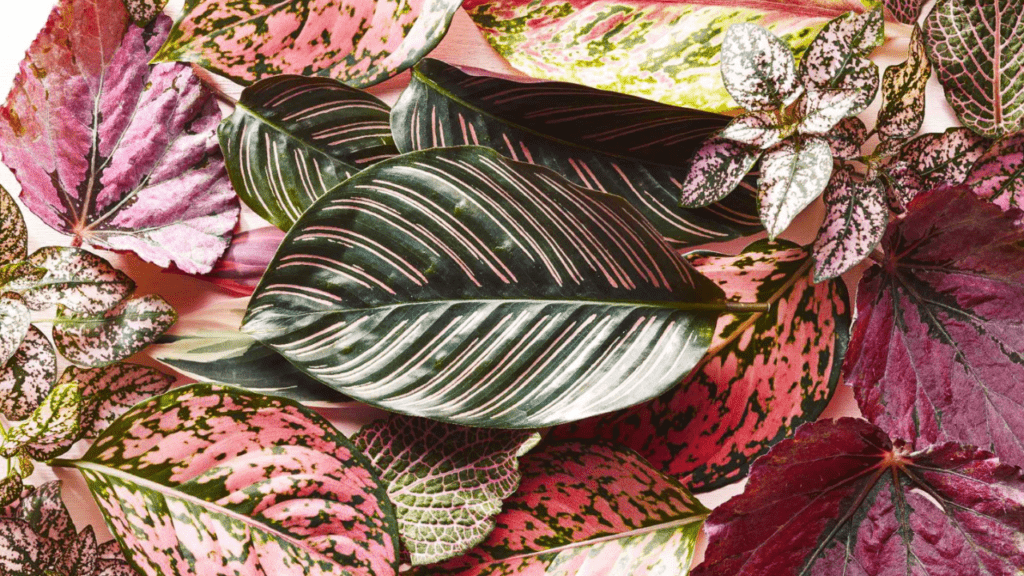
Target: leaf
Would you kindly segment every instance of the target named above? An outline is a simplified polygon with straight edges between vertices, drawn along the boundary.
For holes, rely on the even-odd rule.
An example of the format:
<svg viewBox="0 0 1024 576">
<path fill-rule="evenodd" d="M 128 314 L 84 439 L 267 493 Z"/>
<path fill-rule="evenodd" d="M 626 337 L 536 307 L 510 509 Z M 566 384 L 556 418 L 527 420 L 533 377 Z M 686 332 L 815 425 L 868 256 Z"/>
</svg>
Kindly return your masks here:
<svg viewBox="0 0 1024 576">
<path fill-rule="evenodd" d="M 885 169 L 896 196 L 896 205 L 902 210 L 918 194 L 944 184 L 953 185 L 961 184 L 966 180 L 972 169 L 989 147 L 990 142 L 965 128 L 949 128 L 943 133 L 925 134 L 914 139 L 903 146 L 895 157 L 893 164 Z"/>
<path fill-rule="evenodd" d="M 169 0 L 123 0 L 125 6 L 132 21 L 139 27 L 144 27 L 148 25 L 162 13 Z"/>
<path fill-rule="evenodd" d="M 75 382 L 79 385 L 82 401 L 79 413 L 79 423 L 82 438 L 93 438 L 103 429 L 111 425 L 114 420 L 135 404 L 166 391 L 174 381 L 174 378 L 151 367 L 127 363 L 120 363 L 111 366 L 100 368 L 81 368 L 73 366 L 67 367 L 61 376 L 59 384 Z"/>
<path fill-rule="evenodd" d="M 342 0 L 266 0 L 256 3 L 241 3 L 230 0 L 188 0 L 167 42 L 153 60 L 165 62 L 176 61 L 193 62 L 244 84 L 280 74 L 316 75 L 334 78 L 352 86 L 368 86 L 382 81 L 412 66 L 440 42 L 460 4 L 457 0 L 415 0 L 410 2 Z"/>
<path fill-rule="evenodd" d="M 792 103 L 801 93 L 799 81 L 796 74 L 795 60 L 789 46 L 763 27 L 752 23 L 739 23 L 729 27 L 723 39 L 721 49 L 721 68 L 724 85 L 728 92 L 742 107 L 752 111 L 770 111 L 777 110 Z"/>
<path fill-rule="evenodd" d="M 15 355 L 6 364 L 0 372 L 0 410 L 9 420 L 24 420 L 35 410 L 51 391 L 56 378 L 57 358 L 52 344 L 38 328 L 31 326 Z"/>
<path fill-rule="evenodd" d="M 750 235 L 760 230 L 754 197 L 755 183 L 752 178 L 720 204 L 702 210 L 680 209 L 678 201 L 687 163 L 707 137 L 728 123 L 728 117 L 655 103 L 642 99 L 564 83 L 519 82 L 473 70 L 465 70 L 428 58 L 414 67 L 411 83 L 397 103 L 392 115 L 392 127 L 399 149 L 406 152 L 434 147 L 470 144 L 487 146 L 512 159 L 549 167 L 577 185 L 622 196 L 641 212 L 669 242 L 680 247 Z M 722 197 L 737 188 L 750 166 L 722 186 Z"/>
<path fill-rule="evenodd" d="M 632 450 L 606 443 L 572 443 L 545 446 L 521 457 L 522 480 L 518 491 L 506 501 L 504 511 L 496 518 L 497 526 L 485 542 L 465 555 L 440 565 L 414 568 L 409 575 L 477 576 L 505 574 L 535 574 L 568 575 L 590 573 L 608 576 L 629 576 L 643 574 L 686 574 L 706 510 L 683 486 L 652 468 Z"/>
<path fill-rule="evenodd" d="M 885 39 L 883 18 L 881 9 L 875 9 L 861 14 L 850 12 L 843 14 L 832 20 L 819 32 L 801 60 L 800 71 L 800 78 L 809 93 L 833 90 L 843 85 L 851 73 L 856 74 L 862 67 L 862 63 L 875 47 L 881 46 Z"/>
<path fill-rule="evenodd" d="M 762 239 L 735 256 L 696 252 L 689 257 L 696 268 L 721 286 L 732 302 L 763 302 L 771 305 L 769 312 L 722 314 L 709 353 L 689 377 L 656 399 L 618 412 L 552 428 L 549 438 L 600 438 L 615 441 L 634 449 L 658 469 L 679 479 L 693 491 L 707 491 L 744 478 L 752 461 L 803 423 L 815 420 L 829 402 L 837 386 L 849 335 L 851 312 L 850 298 L 841 279 L 813 284 L 810 272 L 813 263 L 808 250 L 784 240 L 770 242 Z"/>
<path fill-rule="evenodd" d="M 828 184 L 832 171 L 833 161 L 828 144 L 823 138 L 805 137 L 797 140 L 789 140 L 764 153 L 758 199 L 761 219 L 768 231 L 769 238 L 774 238 L 787 228 L 794 218 L 817 198 Z"/>
<path fill-rule="evenodd" d="M 457 426 L 429 420 L 392 414 L 387 418 L 366 425 L 351 438 L 355 446 L 368 456 L 395 506 L 402 543 L 414 566 L 438 562 L 458 556 L 482 542 L 494 528 L 494 516 L 502 511 L 502 502 L 517 490 L 520 479 L 518 459 L 539 441 L 539 435 L 529 431 L 505 431 Z"/>
<path fill-rule="evenodd" d="M 27 264 L 46 271 L 41 277 L 36 274 L 21 275 L 7 283 L 3 290 L 16 293 L 31 310 L 43 310 L 57 304 L 72 312 L 86 314 L 100 314 L 117 306 L 134 290 L 135 284 L 129 277 L 109 264 L 105 259 L 77 248 L 50 246 L 39 249 L 28 258 Z"/>
<path fill-rule="evenodd" d="M 968 574 L 1014 574 L 1024 562 L 1020 541 L 1024 534 L 1024 485 L 1019 469 L 999 464 L 998 460 L 978 449 L 946 444 L 915 452 L 898 440 L 895 444 L 883 431 L 862 420 L 847 418 L 804 425 L 793 439 L 782 442 L 755 464 L 744 492 L 713 511 L 706 524 L 709 543 L 704 562 L 693 571 L 695 576 L 748 576 L 770 574 L 928 574 L 934 576 L 956 576 Z"/>
<path fill-rule="evenodd" d="M 396 573 L 397 530 L 393 511 L 367 460 L 323 418 L 293 402 L 211 385 L 188 385 L 137 405 L 104 431 L 81 460 L 57 463 L 78 467 L 127 557 L 140 574 L 168 576 L 250 574 L 256 576 L 301 573 L 313 575 L 340 574 L 386 576 Z"/>
<path fill-rule="evenodd" d="M 374 96 L 327 78 L 307 78 L 299 76 L 276 76 L 244 89 L 232 115 L 221 123 L 218 134 L 232 183 L 240 198 L 259 215 L 282 230 L 287 230 L 316 199 L 366 166 L 398 154 L 393 142 L 389 125 L 389 107 Z"/>
<path fill-rule="evenodd" d="M 27 228 L 25 222 L 17 205 L 6 189 L 0 186 L 0 221 L 3 225 L 0 229 L 0 265 L 6 265 L 22 260 L 27 257 Z"/>
<path fill-rule="evenodd" d="M 705 141 L 687 164 L 686 178 L 683 182 L 680 205 L 686 207 L 702 207 L 720 201 L 729 195 L 740 186 L 744 179 L 761 157 L 761 153 L 737 142 L 718 137 L 712 137 Z"/>
<path fill-rule="evenodd" d="M 220 117 L 215 98 L 187 65 L 148 66 L 147 62 L 166 37 L 171 21 L 163 15 L 146 29 L 131 25 L 122 0 L 59 0 L 43 30 L 26 55 L 6 103 L 0 110 L 0 152 L 22 185 L 22 202 L 49 226 L 97 248 L 132 252 L 164 268 L 174 264 L 187 273 L 206 273 L 225 249 L 238 216 L 238 204 L 227 177 L 214 132 Z"/>
<path fill-rule="evenodd" d="M 928 56 L 945 91 L 946 99 L 964 126 L 985 137 L 999 138 L 1024 129 L 1024 73 L 1022 69 L 1021 40 L 1024 35 L 1024 6 L 1016 0 L 939 0 L 923 22 Z"/>
<path fill-rule="evenodd" d="M 60 481 L 52 481 L 37 487 L 27 487 L 13 503 L 5 506 L 0 514 L 0 557 L 0 569 L 5 574 L 16 574 L 20 576 L 44 576 L 46 570 L 53 567 L 53 562 L 60 557 L 64 546 L 76 538 L 71 518 L 60 496 Z"/>
<path fill-rule="evenodd" d="M 975 193 L 1005 209 L 1010 207 L 1019 208 L 1024 207 L 1024 138 L 1024 134 L 1014 134 L 995 143 L 978 157 L 968 173 L 961 181 L 973 189 Z M 978 149 L 984 149 L 979 145 Z"/>
<path fill-rule="evenodd" d="M 8 459 L 14 456 L 19 450 L 23 450 L 35 460 L 44 461 L 64 453 L 74 442 L 80 438 L 79 415 L 82 398 L 77 382 L 56 385 L 39 407 L 35 409 L 27 420 L 8 428 L 0 444 L 0 455 Z"/>
<path fill-rule="evenodd" d="M 922 444 L 952 441 L 989 448 L 1007 463 L 1024 462 L 1020 427 L 1011 424 L 1024 418 L 1024 391 L 1016 383 L 1024 380 L 1024 364 L 1018 351 L 1024 328 L 1018 316 L 1024 296 L 1024 228 L 1019 210 L 1006 211 L 974 195 L 970 189 L 944 187 L 915 197 L 905 217 L 891 225 L 882 243 L 886 256 L 880 264 L 870 267 L 860 282 L 857 321 L 844 371 L 864 416 L 894 436 L 915 439 Z"/>
<path fill-rule="evenodd" d="M 889 221 L 889 211 L 887 207 L 884 187 L 879 180 L 863 180 L 852 175 L 850 170 L 841 170 L 834 174 L 824 194 L 826 216 L 814 245 L 815 271 L 814 278 L 816 282 L 838 277 L 868 257 L 881 241 Z"/>
<path fill-rule="evenodd" d="M 235 296 L 251 296 L 284 237 L 284 233 L 276 227 L 267 226 L 245 231 L 234 235 L 228 249 L 210 272 L 200 278 L 211 282 Z"/>
<path fill-rule="evenodd" d="M 102 316 L 96 317 L 69 313 L 61 307 L 58 308 L 58 316 L 53 328 L 54 343 L 62 355 L 75 364 L 92 367 L 103 367 L 125 359 L 146 347 L 153 342 L 176 321 L 177 314 L 169 304 L 157 295 L 145 295 L 125 302 Z"/>
<path fill-rule="evenodd" d="M 931 65 L 927 58 L 926 51 L 920 28 L 915 26 L 910 40 L 908 59 L 901 64 L 886 68 L 882 81 L 883 104 L 879 114 L 876 128 L 881 138 L 885 140 L 904 139 L 913 137 L 921 129 L 924 119 L 927 83 L 931 75 Z"/>
<path fill-rule="evenodd" d="M 457 423 L 503 428 L 538 428 L 616 409 L 658 395 L 685 375 L 706 351 L 723 293 L 683 262 L 633 208 L 620 198 L 576 187 L 545 168 L 514 162 L 481 147 L 456 147 L 410 153 L 364 170 L 319 200 L 290 231 L 250 303 L 241 329 L 278 351 L 300 369 L 352 398 L 392 411 Z"/>
<path fill-rule="evenodd" d="M 920 16 L 922 8 L 926 0 L 884 0 L 884 4 L 886 11 L 894 17 L 899 22 L 907 24 L 915 24 Z"/>
<path fill-rule="evenodd" d="M 21 345 L 28 332 L 31 325 L 31 315 L 29 309 L 19 299 L 0 297 L 0 365 L 5 365 L 15 354 Z"/>
<path fill-rule="evenodd" d="M 795 132 L 796 126 L 788 125 L 779 125 L 775 116 L 775 112 L 758 112 L 739 116 L 733 119 L 730 123 L 719 135 L 720 137 L 764 150 L 771 148 Z"/>
<path fill-rule="evenodd" d="M 852 160 L 862 157 L 861 149 L 868 137 L 868 133 L 863 121 L 856 117 L 843 119 L 831 130 L 823 136 L 828 142 L 833 157 L 845 160 Z"/>
<path fill-rule="evenodd" d="M 853 62 L 842 76 L 843 80 L 833 88 L 808 90 L 798 108 L 801 119 L 799 131 L 805 134 L 824 135 L 842 120 L 860 114 L 875 98 L 879 85 L 877 64 L 861 57 Z"/>
</svg>

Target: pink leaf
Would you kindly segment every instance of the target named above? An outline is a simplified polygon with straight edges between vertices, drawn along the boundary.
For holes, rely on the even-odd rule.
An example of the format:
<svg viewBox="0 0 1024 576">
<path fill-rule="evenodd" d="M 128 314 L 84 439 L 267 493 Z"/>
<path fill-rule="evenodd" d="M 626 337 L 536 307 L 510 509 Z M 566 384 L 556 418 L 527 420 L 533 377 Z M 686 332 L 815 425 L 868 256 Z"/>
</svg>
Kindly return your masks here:
<svg viewBox="0 0 1024 576">
<path fill-rule="evenodd" d="M 824 200 L 827 212 L 817 239 L 814 245 L 816 282 L 837 277 L 865 259 L 880 242 L 888 224 L 889 216 L 883 184 L 878 180 L 862 181 L 859 176 L 853 176 L 847 169 L 835 173 L 824 194 Z"/>
</svg>

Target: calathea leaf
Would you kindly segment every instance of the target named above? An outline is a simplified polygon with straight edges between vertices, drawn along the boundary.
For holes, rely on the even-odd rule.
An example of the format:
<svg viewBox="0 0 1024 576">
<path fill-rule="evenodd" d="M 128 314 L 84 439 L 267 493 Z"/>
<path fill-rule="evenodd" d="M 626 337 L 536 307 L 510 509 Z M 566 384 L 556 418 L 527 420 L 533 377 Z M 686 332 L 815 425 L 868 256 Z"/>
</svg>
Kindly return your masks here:
<svg viewBox="0 0 1024 576">
<path fill-rule="evenodd" d="M 908 59 L 900 65 L 888 67 L 883 75 L 882 86 L 883 104 L 879 114 L 876 128 L 881 138 L 886 140 L 910 138 L 920 130 L 924 120 L 926 86 L 931 75 L 931 65 L 928 60 L 920 28 L 915 26 L 910 42 Z"/>
<path fill-rule="evenodd" d="M 1002 139 L 996 142 L 978 158 L 965 178 L 961 180 L 977 194 L 1004 208 L 1012 207 L 1019 208 L 1024 207 L 1024 133 L 1018 133 Z"/>
<path fill-rule="evenodd" d="M 106 429 L 79 461 L 55 461 L 57 465 L 76 467 L 82 472 L 109 525 L 138 573 L 152 576 L 227 575 L 338 574 L 385 576 L 396 574 L 397 531 L 394 514 L 384 491 L 366 459 L 322 417 L 289 401 L 208 385 L 190 385 L 137 405 Z"/>
<path fill-rule="evenodd" d="M 686 178 L 683 182 L 680 203 L 683 207 L 701 207 L 720 201 L 737 189 L 762 155 L 757 149 L 720 137 L 706 139 L 687 164 Z"/>
<path fill-rule="evenodd" d="M 878 180 L 864 180 L 853 174 L 851 170 L 840 170 L 834 174 L 824 194 L 826 216 L 814 245 L 815 275 L 816 282 L 840 276 L 868 257 L 881 241 L 889 220 L 889 213 L 883 184 Z"/>
<path fill-rule="evenodd" d="M 45 28 L 29 50 L 5 105 L 0 110 L 0 152 L 22 185 L 21 197 L 26 206 L 52 228 L 99 248 L 131 251 L 163 268 L 174 264 L 187 273 L 206 273 L 224 250 L 238 216 L 238 201 L 230 186 L 214 133 L 220 114 L 214 97 L 187 65 L 148 66 L 147 62 L 166 37 L 171 21 L 164 15 L 144 29 L 131 24 L 122 0 L 59 0 Z"/>
<path fill-rule="evenodd" d="M 795 59 L 788 45 L 764 28 L 754 23 L 743 23 L 730 26 L 723 39 L 721 51 L 721 66 L 723 82 L 730 95 L 744 108 L 754 111 L 764 111 L 777 110 L 792 103 L 800 94 L 800 83 L 796 73 Z"/>
<path fill-rule="evenodd" d="M 331 79 L 285 75 L 266 79 L 244 90 L 232 116 L 222 122 L 219 129 L 219 138 L 233 186 L 243 201 L 258 214 L 282 230 L 287 230 L 313 201 L 341 182 L 372 163 L 399 154 L 392 141 L 389 125 L 389 107 L 375 97 Z"/>
<path fill-rule="evenodd" d="M 77 248 L 51 246 L 39 249 L 28 258 L 26 263 L 34 268 L 44 270 L 45 274 L 19 274 L 3 286 L 3 291 L 16 293 L 31 310 L 42 310 L 58 304 L 72 312 L 86 314 L 100 314 L 117 306 L 135 289 L 135 283 L 126 275 L 112 266 L 103 258 Z"/>
<path fill-rule="evenodd" d="M 176 321 L 177 314 L 169 304 L 157 295 L 149 295 L 127 301 L 100 316 L 92 316 L 72 313 L 58 306 L 58 315 L 53 327 L 54 343 L 62 355 L 72 362 L 83 366 L 96 367 L 108 366 L 124 359 L 141 350 L 153 342 Z"/>
<path fill-rule="evenodd" d="M 845 160 L 851 160 L 861 157 L 861 149 L 868 138 L 868 131 L 862 120 L 856 117 L 842 119 L 832 130 L 829 130 L 824 136 L 828 143 L 833 157 Z"/>
<path fill-rule="evenodd" d="M 901 210 L 918 194 L 944 184 L 954 185 L 964 183 L 972 169 L 989 147 L 990 141 L 965 128 L 949 128 L 943 133 L 924 134 L 903 145 L 890 163 L 883 168 L 891 188 L 893 208 Z"/>
<path fill-rule="evenodd" d="M 57 369 L 57 358 L 53 346 L 43 333 L 34 326 L 30 326 L 26 335 L 17 351 L 0 371 L 0 410 L 8 419 L 19 420 L 27 418 L 46 397 L 54 385 Z"/>
<path fill-rule="evenodd" d="M 602 574 L 606 576 L 629 576 L 637 574 L 686 574 L 706 510 L 681 484 L 661 474 L 631 450 L 613 444 L 568 442 L 546 446 L 531 452 L 520 459 L 522 474 L 519 490 L 507 500 L 496 527 L 487 540 L 467 554 L 440 565 L 420 567 L 410 571 L 411 575 L 477 576 L 507 574 Z"/>
<path fill-rule="evenodd" d="M 9 459 L 19 451 L 24 451 L 35 460 L 44 461 L 63 453 L 80 437 L 79 416 L 82 398 L 77 382 L 57 385 L 28 419 L 7 429 L 0 443 L 0 455 Z"/>
<path fill-rule="evenodd" d="M 1024 552 L 1019 543 L 1024 535 L 1024 483 L 1020 469 L 1000 464 L 990 453 L 950 443 L 915 452 L 901 441 L 894 442 L 880 429 L 862 420 L 847 418 L 804 425 L 792 440 L 785 440 L 755 464 L 744 492 L 713 511 L 707 522 L 708 546 L 703 563 L 694 569 L 694 576 L 760 576 L 766 574 L 925 574 L 936 576 L 957 576 L 969 574 L 1014 574 L 1024 563 Z"/>
<path fill-rule="evenodd" d="M 290 231 L 250 303 L 241 329 L 274 348 L 300 369 L 351 397 L 393 411 L 457 423 L 507 428 L 537 428 L 606 412 L 656 396 L 684 376 L 706 352 L 718 312 L 724 308 L 721 291 L 680 259 L 634 208 L 620 198 L 576 187 L 548 169 L 511 161 L 484 147 L 455 147 L 411 153 L 367 168 L 320 199 Z"/>
<path fill-rule="evenodd" d="M 21 345 L 28 332 L 31 325 L 31 316 L 30 311 L 24 303 L 17 299 L 13 298 L 0 297 L 0 365 L 6 364 L 15 354 Z"/>
<path fill-rule="evenodd" d="M 127 363 L 120 363 L 101 368 L 82 368 L 71 366 L 65 369 L 58 384 L 78 383 L 82 400 L 79 412 L 79 425 L 81 438 L 93 438 L 130 407 L 141 401 L 165 392 L 173 383 L 174 378 L 151 367 Z"/>
<path fill-rule="evenodd" d="M 251 295 L 284 238 L 284 233 L 276 227 L 266 226 L 235 234 L 228 249 L 209 273 L 200 277 L 213 283 L 235 296 L 247 296 Z"/>
<path fill-rule="evenodd" d="M 833 161 L 828 143 L 823 138 L 810 136 L 788 140 L 763 154 L 761 165 L 762 169 L 758 197 L 761 219 L 768 231 L 769 238 L 774 238 L 784 231 L 798 214 L 819 196 L 828 184 L 832 173 Z"/>
<path fill-rule="evenodd" d="M 689 256 L 696 269 L 720 285 L 733 302 L 766 302 L 772 305 L 767 312 L 726 314 L 721 317 L 708 355 L 687 379 L 658 398 L 621 411 L 552 428 L 549 438 L 600 438 L 617 441 L 637 451 L 656 468 L 675 477 L 695 491 L 711 490 L 744 477 L 752 461 L 803 423 L 815 420 L 828 403 L 837 385 L 849 335 L 851 312 L 849 296 L 841 279 L 813 284 L 811 274 L 812 261 L 808 250 L 783 240 L 755 242 L 736 257 L 698 252 Z"/>
<path fill-rule="evenodd" d="M 502 502 L 517 490 L 520 478 L 518 459 L 539 441 L 539 435 L 528 431 L 511 431 L 464 427 L 424 419 L 392 414 L 386 419 L 367 424 L 351 440 L 372 462 L 396 510 L 402 543 L 413 566 L 438 562 L 458 556 L 482 542 L 495 526 L 493 517 L 502 510 Z"/>
<path fill-rule="evenodd" d="M 17 205 L 6 189 L 0 186 L 0 221 L 4 224 L 0 229 L 0 265 L 8 265 L 24 259 L 27 255 L 27 228 L 25 222 Z"/>
<path fill-rule="evenodd" d="M 852 383 L 862 414 L 894 436 L 916 439 L 923 444 L 951 441 L 989 448 L 1008 463 L 1024 462 L 1021 427 L 1011 424 L 1024 420 L 1024 390 L 1017 383 L 1024 380 L 1024 364 L 1018 352 L 1024 333 L 1018 314 L 1024 301 L 1024 225 L 1017 209 L 1006 212 L 964 187 L 945 187 L 917 196 L 908 207 L 907 216 L 891 225 L 883 241 L 884 260 L 864 273 L 858 292 L 858 317 L 844 371 L 848 382 Z"/>
<path fill-rule="evenodd" d="M 414 68 L 411 83 L 397 103 L 392 115 L 392 127 L 398 147 L 404 152 L 442 146 L 484 145 L 512 159 L 549 167 L 577 185 L 622 196 L 638 209 L 671 244 L 686 246 L 734 238 L 760 231 L 753 192 L 756 185 L 753 176 L 742 182 L 751 164 L 739 167 L 734 179 L 715 185 L 723 190 L 722 197 L 740 187 L 720 204 L 701 209 L 681 209 L 677 205 L 688 162 L 705 140 L 730 121 L 725 116 L 660 104 L 630 96 L 565 83 L 535 82 L 525 83 L 450 66 L 437 60 L 425 59 Z"/>
<path fill-rule="evenodd" d="M 130 17 L 137 26 L 144 27 L 150 24 L 161 13 L 169 0 L 123 0 Z"/>
</svg>

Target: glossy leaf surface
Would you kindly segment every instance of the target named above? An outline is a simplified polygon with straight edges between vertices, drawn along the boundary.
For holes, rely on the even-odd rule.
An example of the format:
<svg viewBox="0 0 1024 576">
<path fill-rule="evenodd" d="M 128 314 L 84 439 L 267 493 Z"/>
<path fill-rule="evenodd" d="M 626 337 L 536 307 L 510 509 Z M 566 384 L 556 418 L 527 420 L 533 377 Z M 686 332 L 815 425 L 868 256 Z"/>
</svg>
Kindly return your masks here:
<svg viewBox="0 0 1024 576">
<path fill-rule="evenodd" d="M 884 168 L 895 196 L 896 207 L 903 210 L 916 195 L 941 185 L 955 185 L 963 183 L 979 160 L 989 147 L 990 141 L 977 135 L 965 128 L 950 128 L 942 133 L 924 134 L 903 145 L 890 164 Z"/>
<path fill-rule="evenodd" d="M 174 383 L 174 378 L 151 367 L 127 363 L 119 363 L 105 368 L 81 368 L 73 366 L 67 367 L 61 376 L 59 384 L 76 382 L 79 387 L 82 400 L 79 412 L 79 425 L 81 438 L 93 438 L 132 406 L 144 400 L 164 392 Z"/>
<path fill-rule="evenodd" d="M 151 344 L 176 321 L 177 315 L 173 308 L 159 296 L 149 295 L 127 301 L 100 316 L 92 316 L 71 314 L 58 307 L 58 317 L 53 328 L 54 343 L 62 355 L 75 364 L 92 367 L 103 367 L 125 359 Z"/>
<path fill-rule="evenodd" d="M 824 194 L 826 212 L 825 219 L 814 245 L 815 269 L 815 282 L 837 277 L 849 270 L 869 256 L 882 239 L 889 221 L 889 211 L 887 206 L 884 187 L 879 180 L 864 180 L 859 176 L 855 176 L 849 171 L 844 170 L 834 174 Z"/>
<path fill-rule="evenodd" d="M 116 307 L 134 290 L 135 284 L 129 277 L 109 264 L 105 259 L 83 250 L 75 248 L 51 246 L 39 249 L 27 259 L 27 264 L 46 271 L 43 275 L 28 275 L 20 276 L 6 284 L 2 289 L 16 293 L 31 310 L 42 310 L 58 304 L 70 312 L 93 315 L 102 313 Z"/>
<path fill-rule="evenodd" d="M 997 141 L 976 160 L 963 182 L 974 190 L 976 194 L 987 199 L 1005 209 L 1010 207 L 1019 208 L 1024 207 L 1024 134 L 1019 133 Z"/>
<path fill-rule="evenodd" d="M 783 232 L 802 210 L 811 204 L 826 188 L 832 173 L 833 161 L 828 143 L 822 138 L 808 137 L 784 142 L 763 155 L 758 197 L 761 219 L 767 229 L 770 238 L 774 238 Z"/>
<path fill-rule="evenodd" d="M 0 371 L 0 411 L 9 419 L 20 420 L 28 417 L 34 409 L 37 408 L 53 387 L 56 378 L 57 358 L 53 346 L 42 331 L 31 325 L 20 346 L 13 356 Z"/>
<path fill-rule="evenodd" d="M 899 65 L 889 67 L 885 70 L 882 81 L 883 104 L 879 114 L 876 128 L 881 138 L 889 140 L 910 138 L 917 134 L 924 120 L 926 87 L 932 71 L 926 52 L 924 41 L 920 28 L 915 27 L 910 40 L 908 59 Z"/>
<path fill-rule="evenodd" d="M 6 265 L 24 259 L 27 255 L 27 226 L 13 197 L 0 185 L 0 221 L 4 224 L 0 229 L 0 265 Z"/>
</svg>

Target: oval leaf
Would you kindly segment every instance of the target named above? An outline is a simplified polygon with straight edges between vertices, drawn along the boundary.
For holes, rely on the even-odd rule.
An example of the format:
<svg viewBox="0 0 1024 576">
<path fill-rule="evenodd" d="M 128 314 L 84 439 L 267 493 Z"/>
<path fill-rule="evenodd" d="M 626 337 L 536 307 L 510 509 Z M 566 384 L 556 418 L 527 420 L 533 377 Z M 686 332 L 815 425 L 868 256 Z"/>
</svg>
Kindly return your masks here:
<svg viewBox="0 0 1024 576">
<path fill-rule="evenodd" d="M 708 206 L 725 198 L 740 186 L 747 187 L 742 183 L 761 156 L 760 152 L 742 144 L 721 137 L 713 137 L 704 141 L 687 165 L 686 177 L 681 187 L 680 205 L 686 207 Z"/>
<path fill-rule="evenodd" d="M 0 365 L 6 364 L 16 353 L 27 334 L 31 324 L 31 313 L 24 303 L 17 299 L 0 297 Z"/>
<path fill-rule="evenodd" d="M 169 0 L 123 0 L 124 3 L 132 20 L 137 26 L 144 27 L 151 23 L 157 16 L 161 14 L 164 8 L 167 4 Z"/>
<path fill-rule="evenodd" d="M 890 164 L 884 167 L 892 190 L 894 207 L 902 211 L 916 195 L 942 185 L 957 185 L 963 183 L 972 172 L 972 168 L 989 148 L 990 141 L 965 128 L 949 128 L 943 133 L 924 134 L 903 145 Z"/>
<path fill-rule="evenodd" d="M 4 224 L 0 229 L 0 265 L 7 265 L 24 259 L 27 255 L 27 227 L 19 208 L 13 198 L 6 189 L 0 186 L 0 221 Z"/>
<path fill-rule="evenodd" d="M 80 437 L 79 416 L 81 404 L 81 392 L 76 382 L 55 386 L 46 398 L 25 421 L 9 427 L 0 441 L 0 455 L 8 459 L 22 451 L 35 460 L 44 461 L 66 452 Z"/>
<path fill-rule="evenodd" d="M 849 270 L 869 256 L 879 243 L 884 235 L 889 219 L 884 187 L 879 180 L 862 181 L 860 176 L 853 176 L 850 170 L 841 170 L 833 176 L 824 194 L 826 213 L 825 218 L 814 245 L 815 272 L 814 277 L 817 282 L 837 277 Z"/>
<path fill-rule="evenodd" d="M 931 75 L 931 65 L 927 58 L 924 42 L 920 28 L 915 26 L 910 42 L 908 59 L 901 64 L 888 67 L 883 75 L 882 84 L 883 105 L 879 113 L 876 128 L 881 138 L 887 140 L 911 138 L 921 129 L 924 119 L 927 83 Z"/>
<path fill-rule="evenodd" d="M 881 9 L 875 9 L 862 14 L 846 13 L 832 20 L 819 32 L 801 60 L 800 79 L 809 92 L 834 90 L 847 83 L 847 76 L 863 67 L 863 62 L 873 49 L 881 45 L 885 39 L 883 18 Z"/>
<path fill-rule="evenodd" d="M 26 336 L 15 354 L 0 371 L 0 410 L 8 419 L 19 420 L 27 418 L 41 403 L 47 396 L 53 387 L 57 373 L 57 357 L 52 345 L 43 332 L 34 326 L 30 326 Z"/>
<path fill-rule="evenodd" d="M 62 355 L 72 362 L 83 366 L 103 367 L 125 359 L 152 343 L 176 321 L 177 315 L 173 308 L 159 296 L 149 295 L 127 301 L 99 317 L 71 314 L 60 306 L 53 328 L 54 343 Z"/>
<path fill-rule="evenodd" d="M 752 111 L 764 111 L 777 110 L 790 104 L 800 95 L 800 86 L 796 73 L 795 60 L 789 46 L 767 30 L 754 23 L 743 23 L 730 26 L 723 39 L 721 51 L 721 70 L 724 84 L 729 93 L 741 106 Z"/>
<path fill-rule="evenodd" d="M 151 367 L 126 363 L 121 363 L 101 368 L 81 368 L 69 365 L 61 376 L 59 384 L 78 383 L 82 399 L 79 415 L 81 438 L 94 438 L 98 432 L 108 426 L 131 406 L 151 397 L 165 392 L 173 383 L 174 378 Z"/>
<path fill-rule="evenodd" d="M 861 149 L 868 138 L 868 131 L 863 121 L 856 117 L 841 120 L 834 128 L 824 135 L 829 144 L 833 157 L 845 160 L 853 160 L 861 157 Z"/>
<path fill-rule="evenodd" d="M 768 151 L 762 156 L 762 168 L 758 197 L 761 219 L 768 231 L 769 238 L 774 238 L 784 231 L 798 214 L 815 200 L 827 186 L 832 173 L 833 161 L 828 143 L 823 139 L 815 137 L 806 137 L 787 141 Z"/>
<path fill-rule="evenodd" d="M 1015 134 L 996 142 L 978 158 L 967 174 L 960 181 L 973 189 L 975 193 L 1005 209 L 1011 207 L 1024 209 L 1024 134 Z"/>
<path fill-rule="evenodd" d="M 27 259 L 29 266 L 46 271 L 41 276 L 37 274 L 21 275 L 4 286 L 5 291 L 17 293 L 22 301 L 31 309 L 39 311 L 58 304 L 70 312 L 92 315 L 105 312 L 117 306 L 134 290 L 135 284 L 129 277 L 109 264 L 105 259 L 77 248 L 50 246 L 39 249 Z"/>
</svg>

